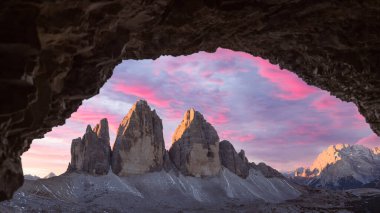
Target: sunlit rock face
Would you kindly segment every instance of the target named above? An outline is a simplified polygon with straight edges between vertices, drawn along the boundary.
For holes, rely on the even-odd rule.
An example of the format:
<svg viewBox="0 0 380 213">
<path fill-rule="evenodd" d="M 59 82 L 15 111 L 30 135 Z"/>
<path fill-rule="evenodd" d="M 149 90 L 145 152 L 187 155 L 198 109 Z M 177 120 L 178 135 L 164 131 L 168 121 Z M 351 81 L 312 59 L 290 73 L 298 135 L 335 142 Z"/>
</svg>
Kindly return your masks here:
<svg viewBox="0 0 380 213">
<path fill-rule="evenodd" d="M 112 161 L 112 169 L 114 173 L 120 176 L 124 176 L 136 174 L 141 174 L 153 171 L 160 171 L 163 167 L 165 150 L 162 121 L 157 114 L 155 110 L 151 110 L 151 109 L 145 100 L 140 100 L 134 104 L 127 115 L 123 120 L 120 125 L 117 132 L 117 137 L 113 148 Z"/>
<path fill-rule="evenodd" d="M 241 177 L 246 178 L 249 174 L 249 172 L 250 166 L 243 150 L 241 150 L 239 154 L 238 154 L 233 146 L 229 141 L 225 140 L 219 143 L 219 151 L 221 162 L 221 164 L 232 172 Z"/>
<path fill-rule="evenodd" d="M 336 144 L 338 145 L 332 145 L 322 152 L 318 156 L 310 167 L 305 169 L 303 168 L 298 169 L 295 173 L 296 179 L 303 181 L 307 179 L 308 185 L 316 187 L 339 189 L 344 189 L 360 187 L 363 185 L 375 180 L 380 176 L 380 153 L 378 152 L 379 148 L 370 149 L 361 145 Z"/>
<path fill-rule="evenodd" d="M 69 165 L 68 170 L 69 172 L 74 171 L 83 172 L 95 175 L 104 175 L 108 173 L 110 166 L 111 153 L 109 137 L 109 130 L 108 123 L 107 119 L 102 119 L 98 125 L 92 130 L 90 125 L 87 126 L 86 132 L 82 138 L 78 138 L 73 140 L 71 146 L 71 162 Z"/>
<path fill-rule="evenodd" d="M 221 168 L 219 153 L 219 137 L 213 126 L 204 119 L 203 115 L 193 109 L 185 111 L 184 117 L 181 123 L 177 128 L 173 136 L 172 146 L 169 151 L 170 157 L 177 168 L 182 174 L 199 177 L 219 175 Z"/>
</svg>

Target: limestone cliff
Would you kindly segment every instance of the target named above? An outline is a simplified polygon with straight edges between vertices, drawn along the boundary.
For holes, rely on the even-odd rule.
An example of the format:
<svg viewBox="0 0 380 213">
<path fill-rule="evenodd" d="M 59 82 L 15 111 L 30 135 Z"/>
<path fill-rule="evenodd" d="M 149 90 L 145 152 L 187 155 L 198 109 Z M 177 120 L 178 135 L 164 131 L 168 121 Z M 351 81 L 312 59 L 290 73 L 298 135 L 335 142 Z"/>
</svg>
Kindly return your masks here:
<svg viewBox="0 0 380 213">
<path fill-rule="evenodd" d="M 174 164 L 182 174 L 194 176 L 198 177 L 203 176 L 214 176 L 220 173 L 221 165 L 219 155 L 219 137 L 213 126 L 204 119 L 203 115 L 193 109 L 187 110 L 181 123 L 177 128 L 173 136 L 173 144 L 169 151 L 169 154 Z"/>
<path fill-rule="evenodd" d="M 241 150 L 239 154 L 238 154 L 233 146 L 229 141 L 225 140 L 221 141 L 219 146 L 220 152 L 219 152 L 222 165 L 237 175 L 241 177 L 246 178 L 249 174 L 249 172 L 250 166 L 243 150 Z"/>
<path fill-rule="evenodd" d="M 162 122 L 155 110 L 152 111 L 146 101 L 140 100 L 135 103 L 123 120 L 118 128 L 117 135 L 113 149 L 112 162 L 112 169 L 114 173 L 120 176 L 125 176 L 133 174 L 142 174 L 147 172 L 161 170 L 163 167 L 165 150 L 165 146 L 163 136 L 163 129 Z"/>
<path fill-rule="evenodd" d="M 110 150 L 109 132 L 108 123 L 107 119 L 102 119 L 98 125 L 92 130 L 90 125 L 87 125 L 86 132 L 82 138 L 78 138 L 73 140 L 71 146 L 71 162 L 69 166 L 68 171 L 76 171 L 83 172 L 96 175 L 104 175 L 108 173 L 110 166 L 111 148 Z"/>
</svg>

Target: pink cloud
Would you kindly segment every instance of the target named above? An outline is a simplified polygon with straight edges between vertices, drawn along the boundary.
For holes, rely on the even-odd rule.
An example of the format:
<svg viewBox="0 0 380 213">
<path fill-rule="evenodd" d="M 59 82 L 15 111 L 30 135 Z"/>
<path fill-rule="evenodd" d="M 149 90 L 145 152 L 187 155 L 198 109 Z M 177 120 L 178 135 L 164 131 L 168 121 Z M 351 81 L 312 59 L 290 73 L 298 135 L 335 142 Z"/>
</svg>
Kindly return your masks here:
<svg viewBox="0 0 380 213">
<path fill-rule="evenodd" d="M 313 101 L 311 105 L 316 109 L 320 111 L 329 110 L 335 110 L 335 109 L 339 103 L 342 103 L 338 99 L 329 95 L 322 95 L 322 96 Z"/>
<path fill-rule="evenodd" d="M 118 115 L 109 113 L 104 111 L 103 110 L 90 107 L 80 107 L 79 110 L 71 115 L 71 119 L 78 122 L 82 123 L 86 125 L 89 124 L 93 127 L 97 124 L 98 124 L 101 119 L 106 118 L 107 118 L 109 125 L 110 131 L 116 133 L 118 126 L 119 128 L 119 123 L 121 119 Z M 81 130 L 82 134 L 79 134 L 78 137 L 80 136 L 84 133 L 84 129 L 83 131 Z"/>
<path fill-rule="evenodd" d="M 171 100 L 166 99 L 162 97 L 158 97 L 158 96 L 157 92 L 161 92 L 158 88 L 154 89 L 148 86 L 144 85 L 135 85 L 133 86 L 121 84 L 117 84 L 113 87 L 114 91 L 120 92 L 126 95 L 129 95 L 134 96 L 140 99 L 144 99 L 148 101 L 150 103 L 158 107 L 169 107 Z"/>
<path fill-rule="evenodd" d="M 371 148 L 378 147 L 380 147 L 380 136 L 379 138 L 376 134 L 372 134 L 366 137 L 362 138 L 355 143 L 361 145 Z"/>
<path fill-rule="evenodd" d="M 238 135 L 237 140 L 241 142 L 246 142 L 251 141 L 255 139 L 255 135 L 253 134 L 247 134 L 239 136 Z"/>
<path fill-rule="evenodd" d="M 230 110 L 227 108 L 219 107 L 212 108 L 205 106 L 201 108 L 205 109 L 205 111 L 200 113 L 203 113 L 208 121 L 213 125 L 219 125 L 228 123 L 229 119 L 229 114 Z"/>
<path fill-rule="evenodd" d="M 228 140 L 233 143 L 234 142 L 249 142 L 255 139 L 256 137 L 254 134 L 250 133 L 244 133 L 240 131 L 234 130 L 225 130 L 220 132 L 220 136 L 221 140 Z"/>
<path fill-rule="evenodd" d="M 293 127 L 285 134 L 290 136 L 293 135 L 301 135 L 310 137 L 310 139 L 316 139 L 319 137 L 328 133 L 328 129 L 327 129 L 323 126 L 322 126 L 315 124 L 301 124 L 289 123 L 289 126 Z"/>
<path fill-rule="evenodd" d="M 256 58 L 255 60 L 259 67 L 259 75 L 267 79 L 271 82 L 275 84 L 281 91 L 281 93 L 275 95 L 278 97 L 285 100 L 298 100 L 306 98 L 317 91 L 316 88 L 312 87 L 308 85 L 294 74 L 288 71 L 281 70 L 275 65 L 270 64 L 268 61 L 262 59 Z"/>
<path fill-rule="evenodd" d="M 71 128 L 67 126 L 63 126 L 61 127 L 57 127 L 55 128 L 50 132 L 45 135 L 45 137 L 62 138 L 69 136 L 77 136 L 83 134 L 83 131 L 82 131 L 78 129 Z"/>
</svg>

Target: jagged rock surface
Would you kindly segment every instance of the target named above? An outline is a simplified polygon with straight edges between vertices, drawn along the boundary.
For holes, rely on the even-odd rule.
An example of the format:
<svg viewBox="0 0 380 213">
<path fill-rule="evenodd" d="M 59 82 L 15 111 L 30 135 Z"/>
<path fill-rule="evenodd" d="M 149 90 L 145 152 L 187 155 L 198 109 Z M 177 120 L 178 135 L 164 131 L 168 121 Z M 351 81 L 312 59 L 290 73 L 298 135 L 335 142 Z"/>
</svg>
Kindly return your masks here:
<svg viewBox="0 0 380 213">
<path fill-rule="evenodd" d="M 246 178 L 249 174 L 249 172 L 250 166 L 243 150 L 241 150 L 238 154 L 233 146 L 229 141 L 225 140 L 219 143 L 219 152 L 220 156 L 221 164 L 232 172 L 241 177 Z"/>
<path fill-rule="evenodd" d="M 220 173 L 221 167 L 219 153 L 219 137 L 213 126 L 204 119 L 203 115 L 193 109 L 185 111 L 184 117 L 181 123 L 177 128 L 173 136 L 173 143 L 169 151 L 170 157 L 176 167 L 182 174 L 199 177 L 208 176 L 214 176 Z"/>
<path fill-rule="evenodd" d="M 250 167 L 261 172 L 265 177 L 270 178 L 276 177 L 279 178 L 284 178 L 284 177 L 281 173 L 269 166 L 262 162 L 256 165 L 256 164 L 252 162 Z"/>
<path fill-rule="evenodd" d="M 347 189 L 360 187 L 373 181 L 380 177 L 380 155 L 378 152 L 378 148 L 370 149 L 361 145 L 338 144 L 329 146 L 327 149 L 321 152 L 310 167 L 306 168 L 299 168 L 295 173 L 294 180 L 314 187 L 336 189 Z"/>
<path fill-rule="evenodd" d="M 157 114 L 155 110 L 151 110 L 146 101 L 140 100 L 134 104 L 128 115 L 123 120 L 118 128 L 117 137 L 113 148 L 112 161 L 112 169 L 114 173 L 120 176 L 125 176 L 133 174 L 142 174 L 148 172 L 161 170 L 163 167 L 165 150 L 165 146 L 163 136 L 163 130 L 162 121 Z"/>
<path fill-rule="evenodd" d="M 108 122 L 107 119 L 102 119 L 98 125 L 92 130 L 90 125 L 87 125 L 86 132 L 82 138 L 78 138 L 73 140 L 71 146 L 71 161 L 69 165 L 68 172 L 76 171 L 83 172 L 96 175 L 104 175 L 108 173 L 110 166 L 111 151 L 110 147 Z"/>
<path fill-rule="evenodd" d="M 220 47 L 242 51 L 269 59 L 271 63 L 277 64 L 295 73 L 308 83 L 329 91 L 335 96 L 345 101 L 350 101 L 356 104 L 361 114 L 365 116 L 373 131 L 380 135 L 380 94 L 379 90 L 380 44 L 380 6 L 377 1 L 296 1 L 292 0 L 272 1 L 184 1 L 177 0 L 145 1 L 123 0 L 105 1 L 81 1 L 74 4 L 67 0 L 56 1 L 6 0 L 0 3 L 0 51 L 1 79 L 0 90 L 1 100 L 7 100 L 0 103 L 0 200 L 8 198 L 23 182 L 23 176 L 20 157 L 29 147 L 32 140 L 41 137 L 53 127 L 62 124 L 80 106 L 82 101 L 98 93 L 99 89 L 112 74 L 113 68 L 123 59 L 133 59 L 156 58 L 162 55 L 186 55 L 202 50 L 211 52 Z"/>
</svg>

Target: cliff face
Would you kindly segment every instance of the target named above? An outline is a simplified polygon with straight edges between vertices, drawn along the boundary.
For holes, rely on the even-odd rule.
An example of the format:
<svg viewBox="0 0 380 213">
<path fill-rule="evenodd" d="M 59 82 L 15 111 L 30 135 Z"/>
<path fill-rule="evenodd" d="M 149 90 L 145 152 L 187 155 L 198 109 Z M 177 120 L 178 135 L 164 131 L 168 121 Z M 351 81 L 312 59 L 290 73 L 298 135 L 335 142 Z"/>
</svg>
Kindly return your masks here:
<svg viewBox="0 0 380 213">
<path fill-rule="evenodd" d="M 98 93 L 99 89 L 112 74 L 113 68 L 123 59 L 133 59 L 156 58 L 162 55 L 186 55 L 202 50 L 212 52 L 218 47 L 242 51 L 269 59 L 271 63 L 277 64 L 295 73 L 308 83 L 329 91 L 340 99 L 356 103 L 361 114 L 365 116 L 373 131 L 380 135 L 380 94 L 378 89 L 380 75 L 377 70 L 380 65 L 380 22 L 379 18 L 380 6 L 377 1 L 358 2 L 354 1 L 296 1 L 292 0 L 272 1 L 219 1 L 201 0 L 187 1 L 178 0 L 144 1 L 125 0 L 105 1 L 83 1 L 73 4 L 67 0 L 58 1 L 6 0 L 0 3 L 0 56 L 1 73 L 0 96 L 2 101 L 0 105 L 0 200 L 8 198 L 23 183 L 23 178 L 20 155 L 29 148 L 32 139 L 41 137 L 53 127 L 61 124 L 80 106 L 82 101 Z"/>
<path fill-rule="evenodd" d="M 148 172 L 161 170 L 163 167 L 165 150 L 165 146 L 163 136 L 163 128 L 161 120 L 154 110 L 151 110 L 146 101 L 140 100 L 134 104 L 128 115 L 124 118 L 119 127 L 116 140 L 113 148 L 112 161 L 112 169 L 114 173 L 120 176 L 125 176 L 133 174 L 142 174 Z"/>
<path fill-rule="evenodd" d="M 249 174 L 250 165 L 246 157 L 245 158 L 245 153 L 243 150 L 238 154 L 232 144 L 228 141 L 225 140 L 220 142 L 219 148 L 220 150 L 219 155 L 220 153 L 221 164 L 232 172 L 241 177 L 246 178 Z"/>
<path fill-rule="evenodd" d="M 98 125 L 92 130 L 90 125 L 87 126 L 86 132 L 82 138 L 77 138 L 72 141 L 71 150 L 71 162 L 69 166 L 68 171 L 76 171 L 83 172 L 95 175 L 104 175 L 108 173 L 110 167 L 110 163 L 111 151 L 110 146 L 108 124 L 107 119 L 102 119 Z"/>
<path fill-rule="evenodd" d="M 198 177 L 205 176 L 214 176 L 220 173 L 221 165 L 219 155 L 219 137 L 214 127 L 204 119 L 203 115 L 193 109 L 189 109 L 185 114 L 181 123 L 177 128 L 173 136 L 173 144 L 169 151 L 169 154 L 174 164 L 177 168 L 180 171 L 185 175 L 189 175 Z"/>
</svg>

